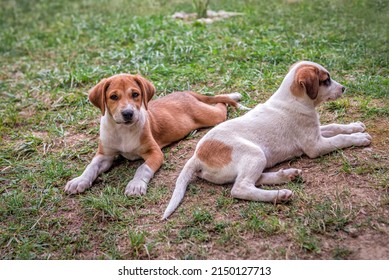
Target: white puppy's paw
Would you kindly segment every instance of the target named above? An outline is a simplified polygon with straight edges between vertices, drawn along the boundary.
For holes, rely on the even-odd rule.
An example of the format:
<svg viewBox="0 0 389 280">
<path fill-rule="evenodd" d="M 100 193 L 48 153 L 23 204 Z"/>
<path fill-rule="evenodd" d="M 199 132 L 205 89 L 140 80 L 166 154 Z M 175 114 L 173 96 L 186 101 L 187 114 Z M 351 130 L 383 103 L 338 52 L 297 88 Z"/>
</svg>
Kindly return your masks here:
<svg viewBox="0 0 389 280">
<path fill-rule="evenodd" d="M 283 190 L 279 190 L 276 197 L 273 202 L 276 203 L 278 203 L 283 202 L 288 200 L 293 196 L 293 192 L 287 189 L 281 189 Z"/>
<path fill-rule="evenodd" d="M 297 177 L 302 175 L 302 170 L 293 168 L 289 168 L 291 169 L 282 169 L 279 171 L 285 179 L 286 180 L 292 181 L 296 179 Z"/>
<path fill-rule="evenodd" d="M 354 137 L 354 141 L 353 145 L 358 146 L 367 146 L 371 144 L 372 137 L 367 133 L 357 132 L 358 133 L 353 133 L 352 136 Z"/>
<path fill-rule="evenodd" d="M 145 195 L 147 190 L 147 185 L 144 181 L 137 179 L 132 179 L 128 184 L 125 190 L 125 195 L 132 196 L 136 196 Z"/>
<path fill-rule="evenodd" d="M 65 188 L 65 192 L 69 194 L 73 194 L 80 193 L 84 192 L 87 188 L 91 187 L 92 183 L 92 182 L 86 179 L 85 179 L 81 176 L 80 176 L 71 180 L 66 184 Z"/>
<path fill-rule="evenodd" d="M 358 132 L 364 132 L 366 128 L 366 127 L 362 122 L 359 121 L 357 122 L 350 123 L 351 127 L 352 125 L 353 133 Z"/>
</svg>

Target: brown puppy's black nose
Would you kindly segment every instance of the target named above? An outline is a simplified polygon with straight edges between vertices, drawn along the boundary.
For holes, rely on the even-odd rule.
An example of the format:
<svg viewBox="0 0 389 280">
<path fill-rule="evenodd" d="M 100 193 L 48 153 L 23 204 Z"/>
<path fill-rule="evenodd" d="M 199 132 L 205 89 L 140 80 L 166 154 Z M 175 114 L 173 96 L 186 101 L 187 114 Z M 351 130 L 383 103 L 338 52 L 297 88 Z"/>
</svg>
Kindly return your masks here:
<svg viewBox="0 0 389 280">
<path fill-rule="evenodd" d="M 346 89 L 343 85 L 342 89 L 342 93 L 344 93 Z"/>
<path fill-rule="evenodd" d="M 121 113 L 123 117 L 124 120 L 126 121 L 130 121 L 132 118 L 134 113 L 133 110 L 129 109 L 122 111 Z"/>
</svg>

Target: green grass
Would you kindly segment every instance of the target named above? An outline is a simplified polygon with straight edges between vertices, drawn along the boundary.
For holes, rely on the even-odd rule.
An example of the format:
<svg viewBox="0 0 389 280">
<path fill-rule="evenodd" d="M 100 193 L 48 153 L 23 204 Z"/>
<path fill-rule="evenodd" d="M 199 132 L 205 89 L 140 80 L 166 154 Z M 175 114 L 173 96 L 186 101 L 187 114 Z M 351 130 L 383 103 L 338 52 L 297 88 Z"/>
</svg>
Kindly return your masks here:
<svg viewBox="0 0 389 280">
<path fill-rule="evenodd" d="M 3 259 L 149 259 L 280 258 L 313 259 L 376 258 L 361 255 L 356 241 L 343 246 L 341 240 L 349 237 L 348 226 L 358 227 L 360 238 L 368 238 L 369 234 L 380 237 L 387 227 L 388 184 L 389 144 L 387 137 L 389 119 L 388 2 L 379 0 L 305 1 L 290 4 L 286 0 L 266 1 L 210 1 L 210 9 L 240 12 L 245 14 L 208 25 L 175 21 L 170 16 L 177 11 L 194 12 L 191 0 L 128 1 L 120 0 L 45 1 L 4 0 L 0 4 L 0 254 Z M 218 94 L 238 91 L 244 95 L 243 104 L 250 107 L 266 100 L 277 88 L 291 64 L 302 59 L 312 60 L 320 63 L 330 70 L 331 76 L 348 88 L 344 98 L 320 107 L 323 122 L 339 122 L 364 121 L 373 137 L 372 151 L 350 149 L 313 160 L 302 158 L 291 160 L 288 164 L 301 167 L 304 171 L 303 180 L 288 185 L 296 194 L 291 203 L 277 205 L 240 201 L 230 198 L 230 186 L 217 186 L 201 181 L 193 182 L 189 187 L 183 204 L 169 221 L 161 223 L 160 218 L 172 192 L 175 180 L 185 161 L 192 153 L 197 142 L 204 134 L 204 130 L 197 131 L 178 144 L 164 149 L 165 163 L 150 184 L 146 197 L 130 198 L 124 196 L 124 188 L 141 163 L 118 159 L 112 169 L 98 178 L 92 188 L 82 195 L 68 196 L 62 190 L 69 179 L 80 174 L 94 155 L 98 140 L 99 111 L 88 102 L 87 91 L 101 79 L 120 72 L 139 73 L 151 80 L 157 89 L 156 97 L 165 95 L 175 90 L 192 90 L 207 94 Z M 229 118 L 236 117 L 241 113 L 229 110 Z"/>
</svg>

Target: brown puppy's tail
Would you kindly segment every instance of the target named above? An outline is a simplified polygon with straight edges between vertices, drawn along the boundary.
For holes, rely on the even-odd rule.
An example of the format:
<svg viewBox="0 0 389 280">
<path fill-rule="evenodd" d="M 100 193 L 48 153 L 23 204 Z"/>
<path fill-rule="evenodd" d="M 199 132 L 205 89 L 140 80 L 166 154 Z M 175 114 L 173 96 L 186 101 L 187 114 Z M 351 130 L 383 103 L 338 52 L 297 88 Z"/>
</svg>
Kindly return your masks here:
<svg viewBox="0 0 389 280">
<path fill-rule="evenodd" d="M 240 100 L 242 96 L 238 93 L 224 94 L 212 96 L 208 96 L 193 92 L 188 92 L 198 100 L 204 103 L 210 104 L 223 103 L 228 104 L 235 107 L 236 108 L 240 108 L 238 102 L 236 102 Z"/>
</svg>

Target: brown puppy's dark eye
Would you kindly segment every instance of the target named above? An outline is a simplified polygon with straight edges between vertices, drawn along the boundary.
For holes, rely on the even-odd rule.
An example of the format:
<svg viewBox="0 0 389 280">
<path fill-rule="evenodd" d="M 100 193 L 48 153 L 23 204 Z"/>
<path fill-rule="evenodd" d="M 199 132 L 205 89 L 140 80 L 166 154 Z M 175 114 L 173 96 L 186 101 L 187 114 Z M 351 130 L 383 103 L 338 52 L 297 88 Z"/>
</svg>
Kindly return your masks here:
<svg viewBox="0 0 389 280">
<path fill-rule="evenodd" d="M 139 95 L 139 93 L 135 92 L 133 92 L 132 95 L 133 98 L 137 98 Z"/>
<path fill-rule="evenodd" d="M 110 99 L 115 101 L 118 100 L 118 96 L 115 94 L 114 94 L 110 96 Z"/>
</svg>

